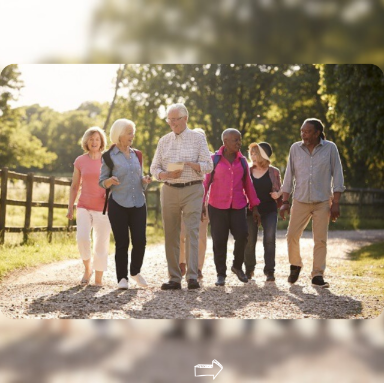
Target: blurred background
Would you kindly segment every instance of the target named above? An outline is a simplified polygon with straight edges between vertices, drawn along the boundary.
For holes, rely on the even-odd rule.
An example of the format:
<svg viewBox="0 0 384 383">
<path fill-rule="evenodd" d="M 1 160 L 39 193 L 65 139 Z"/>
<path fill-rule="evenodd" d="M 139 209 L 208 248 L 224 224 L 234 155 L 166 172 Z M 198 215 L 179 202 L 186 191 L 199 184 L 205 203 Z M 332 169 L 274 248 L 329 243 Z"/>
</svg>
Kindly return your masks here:
<svg viewBox="0 0 384 383">
<path fill-rule="evenodd" d="M 67 62 L 106 63 L 126 62 L 133 63 L 240 63 L 248 62 L 275 63 L 297 62 L 304 63 L 372 63 L 384 67 L 383 22 L 384 0 L 214 0 L 210 1 L 166 0 L 84 0 L 80 2 L 75 0 L 18 0 L 12 1 L 0 0 L 0 12 L 2 16 L 0 32 L 3 37 L 0 68 L 12 63 L 63 63 Z"/>
<path fill-rule="evenodd" d="M 384 377 L 384 318 L 382 316 L 372 321 L 318 320 L 235 320 L 191 320 L 177 321 L 157 320 L 123 321 L 86 320 L 0 321 L 0 382 L 27 382 L 31 383 L 80 382 L 88 381 L 99 382 L 165 383 L 174 382 L 207 382 L 215 375 L 218 382 L 290 382 L 303 383 L 318 381 L 325 383 L 336 382 L 382 382 Z M 223 366 L 222 371 L 215 363 L 212 369 L 197 369 L 198 373 L 209 377 L 194 377 L 194 367 L 198 364 L 211 364 L 215 358 Z"/>
</svg>

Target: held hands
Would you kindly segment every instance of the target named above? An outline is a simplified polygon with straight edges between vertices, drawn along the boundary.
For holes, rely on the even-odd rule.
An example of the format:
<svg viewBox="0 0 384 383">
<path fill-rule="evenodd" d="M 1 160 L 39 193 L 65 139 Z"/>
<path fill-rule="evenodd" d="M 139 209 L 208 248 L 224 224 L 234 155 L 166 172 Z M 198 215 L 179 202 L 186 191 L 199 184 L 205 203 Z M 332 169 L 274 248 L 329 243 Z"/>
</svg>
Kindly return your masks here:
<svg viewBox="0 0 384 383">
<path fill-rule="evenodd" d="M 276 198 L 277 200 L 280 196 L 278 192 L 271 192 L 270 194 L 272 198 L 276 200 Z"/>
<path fill-rule="evenodd" d="M 150 175 L 145 175 L 147 176 L 142 177 L 142 183 L 144 184 L 148 184 L 152 182 L 152 179 Z"/>
</svg>

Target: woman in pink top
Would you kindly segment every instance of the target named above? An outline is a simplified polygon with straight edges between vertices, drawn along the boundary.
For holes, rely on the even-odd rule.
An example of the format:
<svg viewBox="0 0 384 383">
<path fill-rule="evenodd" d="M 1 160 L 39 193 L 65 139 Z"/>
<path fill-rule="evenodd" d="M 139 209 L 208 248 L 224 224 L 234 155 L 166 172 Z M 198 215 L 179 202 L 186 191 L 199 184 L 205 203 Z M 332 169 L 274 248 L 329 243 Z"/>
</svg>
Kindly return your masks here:
<svg viewBox="0 0 384 383">
<path fill-rule="evenodd" d="M 226 129 L 222 135 L 223 145 L 212 158 L 214 163 L 214 169 L 204 180 L 205 193 L 201 215 L 206 216 L 205 200 L 209 191 L 208 208 L 209 217 L 211 224 L 211 233 L 213 244 L 214 260 L 218 278 L 215 286 L 224 286 L 226 277 L 227 244 L 230 231 L 235 239 L 233 265 L 231 269 L 241 282 L 247 283 L 248 279 L 241 268 L 244 262 L 244 253 L 248 235 L 246 216 L 247 203 L 252 211 L 253 218 L 259 225 L 260 217 L 257 207 L 260 203 L 250 177 L 249 168 L 247 163 L 240 151 L 241 145 L 241 133 L 235 129 Z M 215 161 L 215 156 L 219 156 L 219 162 Z"/>
<path fill-rule="evenodd" d="M 81 144 L 86 153 L 76 158 L 74 165 L 74 170 L 69 200 L 67 218 L 73 220 L 73 207 L 81 184 L 81 191 L 77 207 L 77 240 L 79 251 L 85 267 L 84 274 L 80 283 L 84 285 L 89 284 L 94 269 L 95 271 L 95 285 L 102 286 L 102 282 L 103 272 L 107 270 L 107 263 L 111 228 L 108 216 L 102 214 L 105 198 L 105 190 L 99 186 L 98 182 L 102 163 L 101 159 L 102 153 L 106 146 L 107 140 L 104 131 L 98 127 L 91 127 L 84 133 Z M 91 232 L 93 228 L 93 243 L 94 261 L 92 266 L 91 262 Z"/>
</svg>

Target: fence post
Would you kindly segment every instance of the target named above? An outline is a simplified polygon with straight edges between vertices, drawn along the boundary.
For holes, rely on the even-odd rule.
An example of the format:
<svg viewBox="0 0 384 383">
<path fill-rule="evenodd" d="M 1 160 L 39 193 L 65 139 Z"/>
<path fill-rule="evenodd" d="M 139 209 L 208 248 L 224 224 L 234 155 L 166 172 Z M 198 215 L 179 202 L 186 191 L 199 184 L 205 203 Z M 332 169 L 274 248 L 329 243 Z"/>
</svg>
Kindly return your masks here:
<svg viewBox="0 0 384 383">
<path fill-rule="evenodd" d="M 4 244 L 5 234 L 6 212 L 7 189 L 8 173 L 8 168 L 4 167 L 1 172 L 1 192 L 0 213 L 0 244 Z"/>
<path fill-rule="evenodd" d="M 24 234 L 23 243 L 27 242 L 30 226 L 31 220 L 32 200 L 33 190 L 34 174 L 32 173 L 28 173 L 27 175 L 26 188 L 26 204 L 25 217 L 24 228 L 23 232 Z"/>
<path fill-rule="evenodd" d="M 50 188 L 49 192 L 48 207 L 48 217 L 47 232 L 48 242 L 51 243 L 52 241 L 52 232 L 53 224 L 54 204 L 54 199 L 55 181 L 55 177 L 51 175 L 49 182 Z"/>
</svg>

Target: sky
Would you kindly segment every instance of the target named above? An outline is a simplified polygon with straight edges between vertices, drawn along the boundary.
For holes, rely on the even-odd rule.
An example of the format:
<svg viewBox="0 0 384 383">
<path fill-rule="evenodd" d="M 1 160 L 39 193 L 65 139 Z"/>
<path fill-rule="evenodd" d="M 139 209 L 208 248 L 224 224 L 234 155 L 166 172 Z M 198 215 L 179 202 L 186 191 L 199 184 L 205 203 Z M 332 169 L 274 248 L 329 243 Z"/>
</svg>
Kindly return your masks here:
<svg viewBox="0 0 384 383">
<path fill-rule="evenodd" d="M 71 110 L 78 108 L 80 104 L 86 101 L 111 102 L 113 97 L 116 72 L 119 66 L 118 64 L 36 64 L 24 65 L 20 64 L 19 68 L 24 85 L 20 92 L 18 100 L 10 104 L 14 107 L 16 107 L 38 103 L 41 106 L 47 106 L 60 112 Z"/>
</svg>

